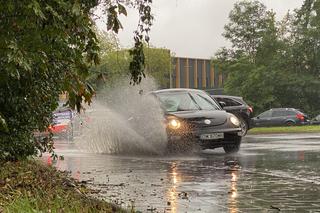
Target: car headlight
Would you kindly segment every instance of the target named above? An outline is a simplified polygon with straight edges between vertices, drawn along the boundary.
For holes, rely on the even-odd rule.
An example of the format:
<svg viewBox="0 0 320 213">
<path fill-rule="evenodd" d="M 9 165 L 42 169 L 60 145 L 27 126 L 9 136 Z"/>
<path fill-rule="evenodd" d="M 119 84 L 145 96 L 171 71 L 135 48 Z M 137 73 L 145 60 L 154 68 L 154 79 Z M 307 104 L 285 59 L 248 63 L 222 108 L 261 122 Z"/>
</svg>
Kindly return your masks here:
<svg viewBox="0 0 320 213">
<path fill-rule="evenodd" d="M 175 119 L 170 119 L 172 120 L 169 120 L 168 124 L 169 128 L 174 129 L 179 129 L 181 126 L 181 122 L 179 120 Z"/>
<path fill-rule="evenodd" d="M 236 116 L 232 115 L 230 118 L 230 122 L 234 125 L 236 126 L 240 126 L 240 122 L 238 118 Z"/>
</svg>

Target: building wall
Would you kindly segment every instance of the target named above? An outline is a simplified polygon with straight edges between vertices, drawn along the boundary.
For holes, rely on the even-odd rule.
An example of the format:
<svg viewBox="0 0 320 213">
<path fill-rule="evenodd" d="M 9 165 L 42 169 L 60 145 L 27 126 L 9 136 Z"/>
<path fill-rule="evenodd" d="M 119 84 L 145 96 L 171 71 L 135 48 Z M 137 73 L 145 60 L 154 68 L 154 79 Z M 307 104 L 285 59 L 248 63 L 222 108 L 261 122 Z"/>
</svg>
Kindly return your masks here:
<svg viewBox="0 0 320 213">
<path fill-rule="evenodd" d="M 223 75 L 218 73 L 217 67 L 212 64 L 211 63 L 210 59 L 185 58 L 183 57 L 173 57 L 173 67 L 171 75 L 171 84 L 173 88 L 189 88 L 206 89 L 223 88 L 224 79 Z"/>
</svg>

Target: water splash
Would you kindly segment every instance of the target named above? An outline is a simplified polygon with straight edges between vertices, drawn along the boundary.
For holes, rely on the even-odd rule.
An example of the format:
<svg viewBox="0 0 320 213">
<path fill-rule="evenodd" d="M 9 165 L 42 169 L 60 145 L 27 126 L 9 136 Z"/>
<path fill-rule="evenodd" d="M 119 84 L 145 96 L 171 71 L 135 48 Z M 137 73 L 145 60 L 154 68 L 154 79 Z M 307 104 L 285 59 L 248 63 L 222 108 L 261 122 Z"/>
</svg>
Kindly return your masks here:
<svg viewBox="0 0 320 213">
<path fill-rule="evenodd" d="M 148 92 L 157 89 L 153 79 L 147 77 L 140 85 L 136 86 L 129 85 L 127 80 L 120 80 L 114 87 L 99 92 L 91 107 L 89 107 L 85 114 L 88 121 L 84 123 L 85 128 L 83 128 L 82 137 L 77 143 L 81 149 L 91 152 L 98 153 L 147 154 L 161 154 L 165 152 L 167 144 L 167 136 L 163 123 L 164 117 L 158 102 L 150 95 L 146 95 Z"/>
</svg>

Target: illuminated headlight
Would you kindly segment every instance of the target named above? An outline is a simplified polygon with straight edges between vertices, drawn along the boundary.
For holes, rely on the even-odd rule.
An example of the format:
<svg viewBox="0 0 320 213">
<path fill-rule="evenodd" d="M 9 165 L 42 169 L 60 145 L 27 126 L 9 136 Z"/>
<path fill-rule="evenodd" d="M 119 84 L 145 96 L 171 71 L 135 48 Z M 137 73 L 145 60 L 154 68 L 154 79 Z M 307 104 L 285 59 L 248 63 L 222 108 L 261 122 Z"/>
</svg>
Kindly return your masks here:
<svg viewBox="0 0 320 213">
<path fill-rule="evenodd" d="M 179 129 L 181 125 L 180 121 L 179 121 L 175 119 L 170 119 L 172 120 L 169 120 L 168 126 L 172 129 Z"/>
<path fill-rule="evenodd" d="M 232 115 L 230 118 L 230 122 L 234 125 L 236 126 L 240 126 L 240 122 L 238 118 L 236 116 Z"/>
</svg>

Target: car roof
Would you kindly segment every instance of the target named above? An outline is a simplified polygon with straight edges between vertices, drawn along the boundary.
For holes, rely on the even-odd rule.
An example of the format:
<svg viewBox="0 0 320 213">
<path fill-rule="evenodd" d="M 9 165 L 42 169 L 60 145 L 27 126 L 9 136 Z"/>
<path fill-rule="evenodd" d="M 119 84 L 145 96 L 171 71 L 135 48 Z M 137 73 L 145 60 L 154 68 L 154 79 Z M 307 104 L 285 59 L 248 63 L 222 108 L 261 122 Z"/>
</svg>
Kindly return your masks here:
<svg viewBox="0 0 320 213">
<path fill-rule="evenodd" d="M 153 91 L 150 93 L 156 94 L 163 93 L 178 92 L 203 92 L 205 91 L 196 89 L 182 88 L 173 88 L 171 89 L 164 89 Z"/>
<path fill-rule="evenodd" d="M 212 97 L 223 98 L 229 98 L 240 99 L 244 99 L 242 97 L 238 96 L 224 95 L 211 95 Z"/>
<path fill-rule="evenodd" d="M 272 108 L 269 110 L 297 110 L 299 109 L 291 108 Z"/>
</svg>

